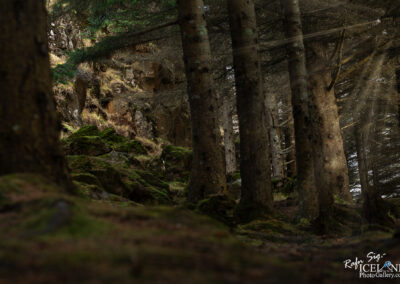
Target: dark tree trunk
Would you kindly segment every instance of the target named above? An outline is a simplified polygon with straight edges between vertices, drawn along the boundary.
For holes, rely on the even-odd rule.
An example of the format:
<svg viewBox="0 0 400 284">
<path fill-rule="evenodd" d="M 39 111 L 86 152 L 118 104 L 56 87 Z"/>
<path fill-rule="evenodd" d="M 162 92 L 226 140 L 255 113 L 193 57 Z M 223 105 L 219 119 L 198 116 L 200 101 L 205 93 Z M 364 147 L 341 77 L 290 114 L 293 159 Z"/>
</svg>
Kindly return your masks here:
<svg viewBox="0 0 400 284">
<path fill-rule="evenodd" d="M 379 192 L 377 187 L 374 185 L 370 185 L 368 172 L 369 172 L 368 160 L 366 148 L 366 144 L 367 142 L 365 137 L 366 133 L 362 127 L 357 127 L 355 134 L 358 168 L 359 172 L 360 182 L 362 192 L 363 206 L 363 217 L 365 221 L 369 224 L 378 224 L 391 227 L 394 225 L 388 214 L 390 209 L 389 205 L 383 200 Z"/>
<path fill-rule="evenodd" d="M 327 219 L 331 218 L 334 199 L 334 194 L 351 203 L 352 198 L 349 187 L 349 181 L 347 163 L 344 151 L 343 141 L 339 121 L 338 109 L 335 96 L 334 89 L 328 90 L 332 80 L 331 72 L 328 60 L 327 48 L 322 42 L 313 42 L 308 44 L 307 50 L 308 54 L 307 61 L 310 78 L 310 86 L 311 104 L 310 111 L 312 120 L 314 139 L 313 146 L 315 155 L 314 160 L 316 184 L 319 189 L 320 209 L 321 224 L 326 222 Z"/>
<path fill-rule="evenodd" d="M 273 210 L 273 203 L 269 154 L 268 120 L 265 103 L 266 99 L 263 87 L 263 78 L 261 72 L 258 43 L 258 33 L 256 19 L 255 9 L 253 0 L 228 0 L 228 7 L 232 40 L 234 66 L 237 97 L 237 107 L 239 120 L 240 142 L 240 166 L 242 181 L 242 194 L 239 206 L 237 212 L 237 216 L 243 221 L 256 218 L 272 212 Z"/>
<path fill-rule="evenodd" d="M 196 202 L 212 194 L 226 192 L 226 181 L 224 157 L 221 142 L 218 117 L 218 103 L 214 87 L 211 68 L 211 54 L 204 12 L 204 4 L 203 0 L 180 0 L 178 3 L 184 57 L 191 114 L 193 159 L 192 170 L 189 187 L 188 199 L 192 202 Z"/>
<path fill-rule="evenodd" d="M 59 142 L 59 132 L 60 128 L 59 121 L 52 92 L 52 83 L 49 60 L 47 37 L 47 21 L 44 1 L 36 0 L 18 0 L 13 1 L 0 1 L 0 88 L 2 101 L 0 108 L 0 175 L 19 172 L 41 173 L 67 189 L 73 189 L 68 175 L 66 163 Z"/>
<path fill-rule="evenodd" d="M 396 70 L 396 84 L 398 96 L 398 103 L 397 101 L 398 109 L 398 117 L 399 127 L 400 125 L 400 68 Z"/>
<path fill-rule="evenodd" d="M 306 62 L 305 49 L 304 45 L 300 10 L 297 1 L 289 0 L 281 0 L 281 3 L 285 17 L 286 31 L 286 35 L 288 39 L 292 39 L 287 46 L 291 89 L 295 135 L 296 156 L 298 187 L 300 199 L 300 212 L 303 217 L 313 220 L 318 216 L 318 196 L 316 188 L 314 172 L 314 163 L 312 154 L 311 127 L 310 116 L 308 106 L 309 101 L 308 82 L 308 75 L 306 67 Z"/>
</svg>

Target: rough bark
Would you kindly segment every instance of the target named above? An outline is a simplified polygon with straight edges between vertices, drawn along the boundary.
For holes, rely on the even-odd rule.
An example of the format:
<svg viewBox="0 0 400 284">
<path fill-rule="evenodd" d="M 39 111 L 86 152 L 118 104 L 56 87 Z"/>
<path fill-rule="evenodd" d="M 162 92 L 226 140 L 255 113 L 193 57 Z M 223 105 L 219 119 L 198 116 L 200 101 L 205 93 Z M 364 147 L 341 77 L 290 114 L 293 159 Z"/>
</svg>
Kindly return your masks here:
<svg viewBox="0 0 400 284">
<path fill-rule="evenodd" d="M 196 202 L 212 194 L 226 192 L 226 183 L 225 166 L 223 152 L 221 148 L 221 137 L 219 129 L 218 116 L 218 104 L 216 94 L 213 87 L 214 84 L 212 76 L 211 65 L 211 54 L 204 12 L 204 4 L 203 0 L 180 0 L 178 4 L 182 41 L 191 115 L 192 134 L 193 161 L 188 196 L 189 201 Z"/>
<path fill-rule="evenodd" d="M 292 104 L 291 91 L 289 96 L 285 96 L 284 104 L 288 111 L 287 117 L 288 123 L 283 127 L 285 146 L 284 150 L 286 154 L 285 162 L 286 166 L 286 177 L 294 177 L 296 174 L 296 160 L 295 135 L 294 124 Z"/>
<path fill-rule="evenodd" d="M 397 101 L 398 109 L 398 117 L 399 127 L 400 125 L 400 68 L 396 70 L 396 84 L 398 96 L 398 103 Z"/>
<path fill-rule="evenodd" d="M 271 172 L 269 154 L 268 119 L 265 104 L 265 95 L 259 55 L 258 38 L 255 9 L 253 0 L 228 0 L 228 5 L 232 42 L 234 67 L 237 98 L 237 108 L 239 120 L 240 142 L 240 166 L 242 181 L 242 193 L 240 202 L 237 212 L 237 216 L 244 221 L 256 218 L 272 212 L 273 210 L 273 201 L 271 185 Z"/>
<path fill-rule="evenodd" d="M 324 187 L 319 189 L 322 191 L 327 204 L 320 204 L 325 208 L 333 197 L 334 194 L 345 200 L 350 202 L 352 198 L 349 187 L 348 167 L 344 150 L 343 140 L 339 120 L 338 108 L 336 103 L 335 92 L 333 86 L 329 91 L 328 88 L 332 81 L 331 70 L 329 64 L 329 56 L 327 50 L 327 46 L 321 42 L 312 42 L 307 45 L 308 53 L 307 63 L 310 77 L 311 103 L 311 113 L 313 121 L 313 132 L 318 138 L 315 147 L 314 153 L 319 155 L 317 163 L 314 167 L 319 171 L 316 175 L 317 180 L 317 186 L 322 185 Z M 327 196 L 332 194 L 332 198 Z"/>
<path fill-rule="evenodd" d="M 363 202 L 363 217 L 367 224 L 378 224 L 391 227 L 393 226 L 393 222 L 388 215 L 390 207 L 382 198 L 377 187 L 370 184 L 368 175 L 369 169 L 367 153 L 366 149 L 367 141 L 366 137 L 365 128 L 358 126 L 355 132 L 356 149 L 357 155 L 358 169 L 360 180 L 361 189 Z"/>
<path fill-rule="evenodd" d="M 314 162 L 312 153 L 311 128 L 310 116 L 308 106 L 309 102 L 308 81 L 308 75 L 306 67 L 306 57 L 303 36 L 300 10 L 297 1 L 289 0 L 281 0 L 281 4 L 285 18 L 286 34 L 287 38 L 292 39 L 287 46 L 291 89 L 295 135 L 296 156 L 298 187 L 300 200 L 300 215 L 311 220 L 318 216 L 318 197 L 315 180 L 314 171 Z"/>
<path fill-rule="evenodd" d="M 266 100 L 266 104 L 268 108 L 269 130 L 269 134 L 271 150 L 271 157 L 272 175 L 277 178 L 283 179 L 285 176 L 285 169 L 284 171 L 285 164 L 284 155 L 282 154 L 281 139 L 281 131 L 279 126 L 278 115 L 278 105 L 276 99 L 276 94 L 272 93 L 268 93 Z"/>
<path fill-rule="evenodd" d="M 231 98 L 228 92 L 221 97 L 222 102 L 221 109 L 221 119 L 224 135 L 225 156 L 226 166 L 226 171 L 227 175 L 232 174 L 237 170 L 237 166 L 235 144 L 235 139 L 234 135 L 232 115 L 233 109 L 233 103 Z"/>
<path fill-rule="evenodd" d="M 17 0 L 13 1 L 0 1 L 0 88 L 2 101 L 0 108 L 0 175 L 19 172 L 41 173 L 65 188 L 72 190 L 72 185 L 68 175 L 66 163 L 59 142 L 59 135 L 60 125 L 52 92 L 52 85 L 48 52 L 46 11 L 44 1 L 30 0 Z"/>
</svg>

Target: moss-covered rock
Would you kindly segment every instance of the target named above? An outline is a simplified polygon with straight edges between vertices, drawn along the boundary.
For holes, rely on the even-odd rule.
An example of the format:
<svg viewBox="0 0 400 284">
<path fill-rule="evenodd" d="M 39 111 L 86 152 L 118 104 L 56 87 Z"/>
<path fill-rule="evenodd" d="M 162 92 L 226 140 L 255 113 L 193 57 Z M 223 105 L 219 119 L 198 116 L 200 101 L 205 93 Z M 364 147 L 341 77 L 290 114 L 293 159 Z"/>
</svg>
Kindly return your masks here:
<svg viewBox="0 0 400 284">
<path fill-rule="evenodd" d="M 197 210 L 202 213 L 218 220 L 229 225 L 233 225 L 234 222 L 233 215 L 236 204 L 237 203 L 226 195 L 213 195 L 205 199 L 200 201 L 197 206 Z"/>
<path fill-rule="evenodd" d="M 84 155 L 97 156 L 105 154 L 111 152 L 112 149 L 98 136 L 78 136 L 80 137 L 70 138 L 64 143 L 64 148 L 67 155 Z"/>
<path fill-rule="evenodd" d="M 104 159 L 96 157 L 86 156 L 78 156 L 67 156 L 68 163 L 73 173 L 74 177 L 78 177 L 77 181 L 96 185 L 96 179 L 99 181 L 101 186 L 106 192 L 124 197 L 136 202 L 146 204 L 159 204 L 170 203 L 171 201 L 169 197 L 168 184 L 163 182 L 157 177 L 150 172 L 140 171 L 133 169 L 117 167 L 113 165 Z"/>
<path fill-rule="evenodd" d="M 75 132 L 70 135 L 67 139 L 70 140 L 80 137 L 85 136 L 99 136 L 100 132 L 98 128 L 97 127 L 93 125 L 88 125 L 90 126 L 85 126 L 81 128 Z"/>
<path fill-rule="evenodd" d="M 132 153 L 135 155 L 143 155 L 147 154 L 147 152 L 143 145 L 138 141 L 136 140 L 130 140 L 128 141 L 124 141 L 120 143 L 115 145 L 114 148 L 116 151 L 128 153 Z"/>
<path fill-rule="evenodd" d="M 163 150 L 161 156 L 161 167 L 167 179 L 172 180 L 183 181 L 187 181 L 189 177 L 191 167 L 192 159 L 192 155 L 193 155 L 191 150 L 183 147 L 179 147 L 168 145 Z"/>
<path fill-rule="evenodd" d="M 108 128 L 99 133 L 99 137 L 100 137 L 106 141 L 111 144 L 116 143 L 122 143 L 128 140 L 128 139 L 121 135 L 117 134 L 115 130 L 112 128 Z"/>
<path fill-rule="evenodd" d="M 84 172 L 85 173 L 72 173 L 71 176 L 74 181 L 81 182 L 89 185 L 93 185 L 98 187 L 101 188 L 102 186 L 98 178 L 94 175 L 93 174 Z"/>
<path fill-rule="evenodd" d="M 143 144 L 137 140 L 130 140 L 121 135 L 117 134 L 113 128 L 108 128 L 100 132 L 96 126 L 85 126 L 72 134 L 68 137 L 62 140 L 66 154 L 69 155 L 80 155 L 101 156 L 114 150 L 118 152 L 130 153 L 134 155 L 146 155 L 147 152 Z"/>
</svg>

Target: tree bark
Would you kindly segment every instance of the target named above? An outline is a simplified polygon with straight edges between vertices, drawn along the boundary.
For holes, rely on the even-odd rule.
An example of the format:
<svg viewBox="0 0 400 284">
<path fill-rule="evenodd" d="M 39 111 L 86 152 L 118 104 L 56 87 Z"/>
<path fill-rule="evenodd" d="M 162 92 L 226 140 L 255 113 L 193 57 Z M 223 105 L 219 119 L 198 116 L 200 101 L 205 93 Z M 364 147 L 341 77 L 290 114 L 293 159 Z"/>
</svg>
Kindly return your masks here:
<svg viewBox="0 0 400 284">
<path fill-rule="evenodd" d="M 228 0 L 228 7 L 232 40 L 233 57 L 237 98 L 237 106 L 239 121 L 240 143 L 240 166 L 242 181 L 242 193 L 240 203 L 238 207 L 237 214 L 240 220 L 246 221 L 260 217 L 273 212 L 273 203 L 271 177 L 271 170 L 269 156 L 268 120 L 265 104 L 266 97 L 264 91 L 259 54 L 258 37 L 255 9 L 253 0 Z"/>
<path fill-rule="evenodd" d="M 204 12 L 204 4 L 203 0 L 179 0 L 178 5 L 184 58 L 187 81 L 189 101 L 191 114 L 192 132 L 193 163 L 189 187 L 188 200 L 192 202 L 196 202 L 212 194 L 226 192 L 226 179 L 224 158 L 221 146 L 221 137 L 219 129 L 218 112 L 218 103 L 214 87 L 211 68 L 211 53 Z"/>
<path fill-rule="evenodd" d="M 276 99 L 276 93 L 268 93 L 266 100 L 266 104 L 268 108 L 269 130 L 269 134 L 271 150 L 272 175 L 277 178 L 283 179 L 285 176 L 284 163 L 285 165 L 284 156 L 282 153 L 281 140 L 281 131 L 279 126 L 278 115 L 278 105 Z"/>
<path fill-rule="evenodd" d="M 368 159 L 366 150 L 366 146 L 367 142 L 365 136 L 366 134 L 363 126 L 358 126 L 355 132 L 355 136 L 357 157 L 360 181 L 363 203 L 363 217 L 365 221 L 369 224 L 378 224 L 391 227 L 393 226 L 393 220 L 389 216 L 389 205 L 384 201 L 379 193 L 378 188 L 374 185 L 370 185 L 368 173 L 369 171 Z"/>
<path fill-rule="evenodd" d="M 286 156 L 285 160 L 286 168 L 286 176 L 293 178 L 296 174 L 296 159 L 295 136 L 294 123 L 292 101 L 292 95 L 290 92 L 289 96 L 285 96 L 285 100 L 284 102 L 285 106 L 288 110 L 287 119 L 288 121 L 284 128 L 283 127 L 285 146 Z"/>
<path fill-rule="evenodd" d="M 396 75 L 396 87 L 398 95 L 398 100 L 397 104 L 398 108 L 398 122 L 400 127 L 400 66 L 398 69 L 397 68 L 395 73 Z"/>
<path fill-rule="evenodd" d="M 311 220 L 315 219 L 319 215 L 318 204 L 318 197 L 315 180 L 314 171 L 314 162 L 312 154 L 311 127 L 311 121 L 308 106 L 309 102 L 308 81 L 308 75 L 306 67 L 306 57 L 303 36 L 300 9 L 297 1 L 289 0 L 281 0 L 281 5 L 285 16 L 286 32 L 287 39 L 292 39 L 287 46 L 291 89 L 295 135 L 296 156 L 298 187 L 300 200 L 300 215 Z"/>
<path fill-rule="evenodd" d="M 223 95 L 221 99 L 222 100 L 221 111 L 221 120 L 224 133 L 225 158 L 226 164 L 226 171 L 227 175 L 233 174 L 237 170 L 237 166 L 235 144 L 235 139 L 234 135 L 232 115 L 233 109 L 233 105 L 232 101 L 229 91 Z"/>
<path fill-rule="evenodd" d="M 313 131 L 320 141 L 316 141 L 314 154 L 320 155 L 315 166 L 318 171 L 316 175 L 317 180 L 317 185 L 321 185 L 326 204 L 320 204 L 325 208 L 331 203 L 334 195 L 335 195 L 349 202 L 353 199 L 350 193 L 348 171 L 341 130 L 339 120 L 338 108 L 336 103 L 335 92 L 333 86 L 329 91 L 328 88 L 332 81 L 331 70 L 329 66 L 329 57 L 326 45 L 321 42 L 312 42 L 308 44 L 308 56 L 307 60 L 310 77 L 311 103 L 311 113 L 313 121 Z M 327 196 L 332 194 L 332 198 Z"/>
<path fill-rule="evenodd" d="M 0 175 L 19 172 L 40 173 L 53 180 L 67 190 L 72 190 L 72 184 L 69 177 L 65 160 L 59 142 L 60 121 L 56 111 L 55 103 L 52 93 L 52 83 L 49 60 L 47 37 L 47 18 L 44 1 L 30 0 L 17 0 L 13 1 L 0 1 L 0 88 L 2 96 L 2 102 L 0 108 Z"/>
</svg>

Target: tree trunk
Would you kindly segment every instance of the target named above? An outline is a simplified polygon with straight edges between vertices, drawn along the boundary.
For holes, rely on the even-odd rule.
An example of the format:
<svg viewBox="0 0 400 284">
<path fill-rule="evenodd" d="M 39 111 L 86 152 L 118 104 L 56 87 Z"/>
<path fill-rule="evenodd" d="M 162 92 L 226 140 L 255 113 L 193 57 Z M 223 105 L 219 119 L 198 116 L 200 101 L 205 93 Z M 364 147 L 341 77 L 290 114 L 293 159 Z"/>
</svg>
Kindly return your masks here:
<svg viewBox="0 0 400 284">
<path fill-rule="evenodd" d="M 300 9 L 297 1 L 289 0 L 281 0 L 282 8 L 285 16 L 286 32 L 287 39 L 292 39 L 287 46 L 291 89 L 295 135 L 296 156 L 298 187 L 300 200 L 300 214 L 304 217 L 313 220 L 318 216 L 318 198 L 315 181 L 314 170 L 314 163 L 312 154 L 311 127 L 308 105 L 309 101 L 308 85 L 307 81 L 308 77 L 306 66 L 305 48 L 304 45 Z"/>
<path fill-rule="evenodd" d="M 225 166 L 219 128 L 218 113 L 218 104 L 213 85 L 214 85 L 211 68 L 211 54 L 204 12 L 204 4 L 203 0 L 180 0 L 178 4 L 185 66 L 191 115 L 192 134 L 193 161 L 188 196 L 188 200 L 192 202 L 196 202 L 212 194 L 226 192 L 226 183 Z"/>
<path fill-rule="evenodd" d="M 321 154 L 318 158 L 318 167 L 316 163 L 315 165 L 319 172 L 315 177 L 321 181 L 316 183 L 323 185 L 323 189 L 325 197 L 330 204 L 334 194 L 347 201 L 351 201 L 352 197 L 350 193 L 348 171 L 339 119 L 338 109 L 335 96 L 334 88 L 328 89 L 332 81 L 331 71 L 329 66 L 327 48 L 322 42 L 311 42 L 308 47 L 309 56 L 307 62 L 310 76 L 311 104 L 311 113 L 313 121 L 313 132 L 321 139 L 316 143 L 314 153 Z M 329 206 L 327 204 L 321 206 Z M 327 196 L 332 194 L 332 197 Z"/>
<path fill-rule="evenodd" d="M 222 100 L 221 113 L 221 117 L 222 125 L 224 133 L 225 158 L 226 164 L 226 171 L 227 175 L 233 174 L 237 170 L 237 166 L 235 146 L 235 140 L 234 135 L 232 115 L 233 109 L 233 105 L 232 100 L 228 91 L 227 93 L 223 94 Z"/>
<path fill-rule="evenodd" d="M 363 135 L 361 130 L 357 129 L 355 133 L 356 150 L 357 156 L 358 170 L 360 181 L 361 190 L 362 194 L 366 193 L 368 189 L 369 185 L 368 178 L 368 170 L 366 156 L 365 149 L 363 143 Z"/>
<path fill-rule="evenodd" d="M 286 163 L 286 177 L 294 177 L 296 174 L 296 159 L 295 136 L 294 123 L 293 114 L 292 99 L 292 95 L 290 92 L 289 96 L 285 96 L 284 104 L 287 109 L 287 124 L 283 128 L 284 135 L 285 147 L 284 151 L 286 152 L 285 165 Z"/>
<path fill-rule="evenodd" d="M 65 160 L 59 142 L 60 121 L 56 112 L 55 103 L 52 92 L 52 83 L 49 60 L 47 37 L 47 21 L 44 1 L 30 0 L 18 1 L 0 1 L 0 90 L 2 94 L 2 100 L 0 108 L 0 175 L 19 172 L 40 173 L 51 179 L 68 190 L 72 190 L 72 184 L 69 177 Z"/>
<path fill-rule="evenodd" d="M 367 153 L 366 150 L 366 146 L 367 142 L 365 137 L 366 133 L 364 132 L 363 127 L 358 126 L 355 132 L 355 135 L 357 158 L 361 189 L 362 193 L 363 205 L 363 217 L 365 221 L 369 224 L 378 224 L 391 227 L 393 226 L 393 220 L 388 216 L 390 207 L 382 198 L 376 186 L 374 185 L 370 185 L 369 180 L 368 174 L 369 170 Z"/>
<path fill-rule="evenodd" d="M 253 0 L 228 0 L 228 7 L 232 40 L 233 56 L 237 97 L 237 107 L 239 120 L 240 140 L 240 166 L 242 181 L 242 193 L 240 202 L 237 212 L 237 216 L 243 221 L 256 218 L 272 212 L 273 210 L 273 203 L 269 154 L 268 119 L 265 104 L 266 97 L 263 87 L 263 78 L 261 72 L 258 43 L 258 30 L 257 30 L 255 9 Z"/>
<path fill-rule="evenodd" d="M 276 93 L 268 93 L 266 100 L 266 104 L 268 108 L 269 130 L 269 134 L 271 150 L 272 175 L 277 178 L 283 179 L 285 177 L 284 164 L 285 163 L 284 159 L 284 155 L 282 154 L 281 139 L 281 132 L 279 127 L 278 114 L 278 105 L 276 99 Z"/>
<path fill-rule="evenodd" d="M 396 71 L 396 84 L 398 96 L 398 103 L 397 101 L 398 109 L 398 122 L 400 127 L 400 69 L 399 67 Z"/>
</svg>

